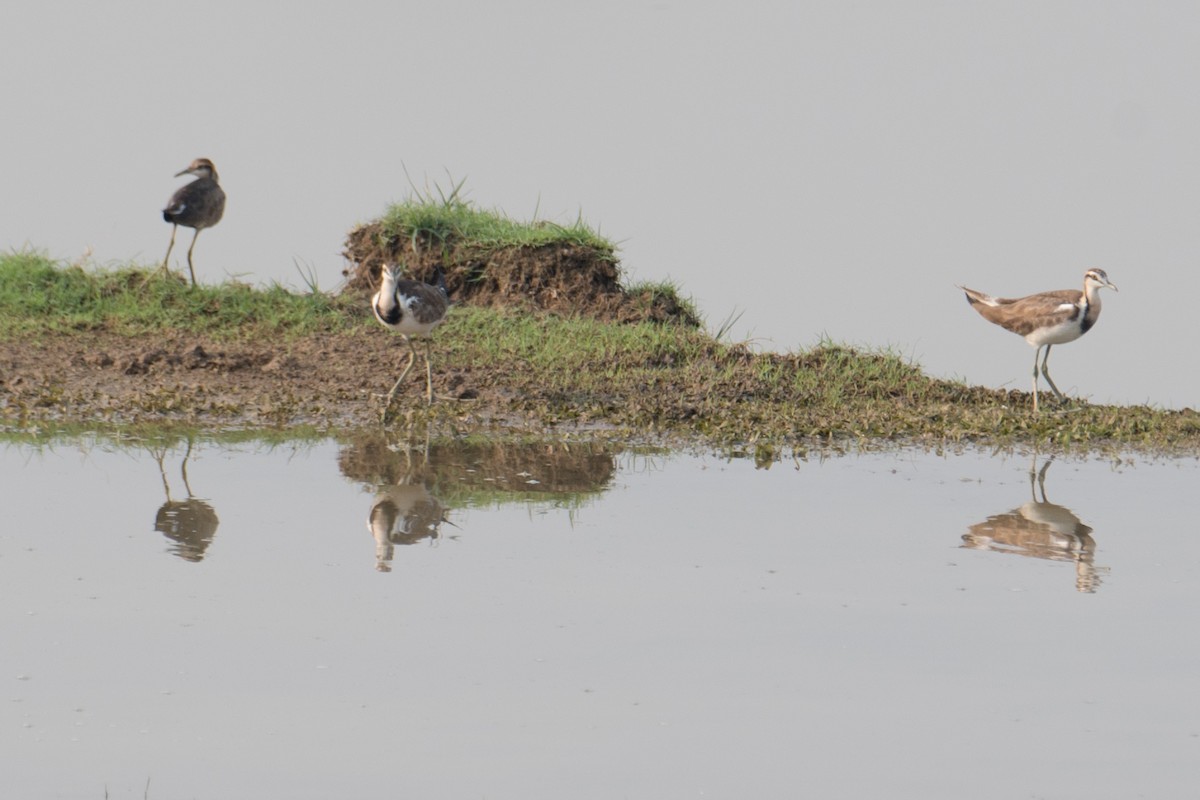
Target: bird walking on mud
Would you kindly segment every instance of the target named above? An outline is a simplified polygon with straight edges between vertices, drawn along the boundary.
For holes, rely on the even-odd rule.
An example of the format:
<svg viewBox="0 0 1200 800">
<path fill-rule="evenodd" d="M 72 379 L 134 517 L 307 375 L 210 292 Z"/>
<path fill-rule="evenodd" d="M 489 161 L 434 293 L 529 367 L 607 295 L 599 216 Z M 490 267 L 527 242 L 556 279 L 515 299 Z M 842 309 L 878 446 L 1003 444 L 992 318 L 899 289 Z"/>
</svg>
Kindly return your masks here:
<svg viewBox="0 0 1200 800">
<path fill-rule="evenodd" d="M 443 272 L 439 266 L 436 271 L 436 285 L 401 278 L 402 266 L 385 264 L 382 270 L 380 288 L 372 298 L 372 309 L 379 322 L 402 336 L 410 348 L 410 356 L 406 366 L 386 397 L 381 419 L 386 421 L 391 404 L 400 386 L 415 362 L 417 353 L 411 337 L 419 337 L 425 340 L 425 356 L 427 371 L 427 403 L 431 405 L 433 398 L 429 335 L 446 317 L 449 307 L 448 293 Z"/>
<path fill-rule="evenodd" d="M 161 268 L 164 273 L 170 272 L 168 265 L 177 229 L 180 225 L 193 228 L 195 232 L 187 256 L 192 286 L 196 285 L 192 256 L 196 241 L 201 230 L 215 225 L 222 219 L 226 196 L 219 184 L 218 174 L 212 161 L 206 158 L 196 158 L 190 165 L 174 176 L 193 175 L 197 178 L 176 191 L 162 212 L 164 220 L 173 224 L 170 243 Z"/>
<path fill-rule="evenodd" d="M 1045 348 L 1040 370 L 1059 401 L 1066 399 L 1050 377 L 1047 364 L 1050 350 L 1053 345 L 1071 342 L 1081 337 L 1096 324 L 1101 310 L 1100 288 L 1117 289 L 1103 269 L 1090 269 L 1085 273 L 1083 290 L 1050 291 L 1014 299 L 998 298 L 961 286 L 969 303 L 987 320 L 1021 336 L 1032 346 L 1036 347 L 1033 374 L 1033 410 L 1038 411 L 1038 359 L 1040 351 Z"/>
</svg>

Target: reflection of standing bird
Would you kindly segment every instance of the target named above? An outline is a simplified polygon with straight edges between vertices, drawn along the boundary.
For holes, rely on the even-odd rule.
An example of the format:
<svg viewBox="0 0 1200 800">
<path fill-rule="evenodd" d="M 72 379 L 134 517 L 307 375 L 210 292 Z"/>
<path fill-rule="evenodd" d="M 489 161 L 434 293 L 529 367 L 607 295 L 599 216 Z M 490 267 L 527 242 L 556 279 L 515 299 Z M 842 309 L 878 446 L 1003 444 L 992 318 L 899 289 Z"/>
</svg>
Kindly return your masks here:
<svg viewBox="0 0 1200 800">
<path fill-rule="evenodd" d="M 382 272 L 380 288 L 372 298 L 372 307 L 378 322 L 402 335 L 410 350 L 410 359 L 386 398 L 382 417 L 385 421 L 392 402 L 401 384 L 415 362 L 417 353 L 410 337 L 421 337 L 425 339 L 427 374 L 427 402 L 431 405 L 433 398 L 429 335 L 445 319 L 449 305 L 444 273 L 439 266 L 436 272 L 437 285 L 400 278 L 402 268 L 397 265 L 384 265 Z"/>
<path fill-rule="evenodd" d="M 438 539 L 440 524 L 450 522 L 445 518 L 446 510 L 441 504 L 422 484 L 399 484 L 382 488 L 376 496 L 370 512 L 367 525 L 376 542 L 376 570 L 384 572 L 390 571 L 395 545 L 410 545 L 425 539 Z"/>
<path fill-rule="evenodd" d="M 1098 571 L 1094 564 L 1095 542 L 1091 535 L 1093 529 L 1085 524 L 1069 508 L 1047 501 L 1044 476 L 1053 460 L 1049 458 L 1037 474 L 1031 466 L 1029 473 L 1032 500 L 1006 513 L 989 516 L 986 521 L 971 526 L 968 533 L 962 536 L 965 547 L 1011 553 L 1050 560 L 1076 562 L 1076 588 L 1082 592 L 1094 592 L 1101 582 Z M 1038 486 L 1041 490 L 1041 500 L 1037 493 Z"/>
<path fill-rule="evenodd" d="M 1105 287 L 1117 290 L 1102 269 L 1090 269 L 1085 273 L 1083 291 L 1065 290 L 1045 292 L 1015 299 L 998 298 L 960 286 L 965 293 L 968 301 L 985 319 L 1025 338 L 1028 343 L 1036 348 L 1033 375 L 1034 412 L 1038 410 L 1038 357 L 1041 349 L 1045 347 L 1045 355 L 1041 364 L 1041 372 L 1058 399 L 1062 401 L 1064 397 L 1050 377 L 1047 365 L 1049 352 L 1053 345 L 1067 343 L 1079 338 L 1095 325 L 1101 310 L 1099 289 Z"/>
<path fill-rule="evenodd" d="M 188 561 L 198 562 L 202 560 L 215 535 L 219 522 L 216 512 L 210 504 L 193 496 L 187 476 L 187 461 L 190 456 L 192 445 L 190 440 L 181 465 L 181 475 L 187 494 L 187 500 L 173 500 L 163 463 L 164 453 L 156 453 L 155 458 L 159 466 L 167 499 L 157 512 L 155 520 L 155 529 L 177 544 L 171 551 Z"/>
<path fill-rule="evenodd" d="M 192 255 L 199 232 L 218 223 L 223 215 L 226 196 L 218 181 L 218 174 L 212 161 L 206 158 L 198 158 L 175 176 L 194 175 L 197 179 L 185 185 L 175 192 L 162 212 L 164 220 L 173 224 L 171 239 L 162 267 L 163 272 L 168 272 L 168 263 L 178 225 L 193 228 L 195 232 L 187 256 L 192 286 L 196 285 Z"/>
</svg>

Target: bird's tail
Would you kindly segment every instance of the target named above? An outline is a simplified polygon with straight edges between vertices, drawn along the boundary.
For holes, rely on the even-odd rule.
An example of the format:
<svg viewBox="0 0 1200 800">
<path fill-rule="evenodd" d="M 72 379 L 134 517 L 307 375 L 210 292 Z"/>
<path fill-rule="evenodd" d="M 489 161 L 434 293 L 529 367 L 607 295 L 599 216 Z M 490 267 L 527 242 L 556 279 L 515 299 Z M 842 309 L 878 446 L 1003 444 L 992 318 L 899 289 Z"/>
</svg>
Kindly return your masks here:
<svg viewBox="0 0 1200 800">
<path fill-rule="evenodd" d="M 956 287 L 963 291 L 969 304 L 973 306 L 980 304 L 994 307 L 998 305 L 997 301 L 991 296 L 981 292 L 959 285 Z"/>
<path fill-rule="evenodd" d="M 441 266 L 437 266 L 435 269 L 435 286 L 448 300 L 449 298 L 448 289 L 445 280 L 445 274 Z"/>
</svg>

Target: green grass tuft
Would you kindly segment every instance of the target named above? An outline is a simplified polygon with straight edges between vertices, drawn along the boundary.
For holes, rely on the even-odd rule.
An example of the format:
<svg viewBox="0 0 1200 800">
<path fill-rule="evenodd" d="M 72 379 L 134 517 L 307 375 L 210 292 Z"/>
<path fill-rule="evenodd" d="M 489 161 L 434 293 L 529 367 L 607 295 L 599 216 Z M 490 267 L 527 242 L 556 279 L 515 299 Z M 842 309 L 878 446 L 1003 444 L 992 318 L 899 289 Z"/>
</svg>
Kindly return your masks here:
<svg viewBox="0 0 1200 800">
<path fill-rule="evenodd" d="M 405 201 L 392 205 L 380 220 L 384 235 L 394 239 L 408 237 L 415 243 L 431 242 L 446 247 L 459 243 L 468 243 L 479 248 L 522 247 L 537 247 L 560 242 L 591 248 L 615 261 L 616 245 L 602 236 L 579 217 L 569 226 L 546 221 L 518 222 L 498 211 L 480 209 L 460 196 L 461 181 L 448 193 L 427 191 L 423 193 L 415 192 Z"/>
<path fill-rule="evenodd" d="M 657 306 L 674 310 L 678 308 L 678 318 L 694 322 L 695 327 L 699 327 L 702 316 L 693 299 L 682 295 L 680 286 L 672 281 L 666 280 L 657 282 L 640 282 L 632 284 L 626 288 L 626 293 L 635 303 L 645 308 Z"/>
</svg>

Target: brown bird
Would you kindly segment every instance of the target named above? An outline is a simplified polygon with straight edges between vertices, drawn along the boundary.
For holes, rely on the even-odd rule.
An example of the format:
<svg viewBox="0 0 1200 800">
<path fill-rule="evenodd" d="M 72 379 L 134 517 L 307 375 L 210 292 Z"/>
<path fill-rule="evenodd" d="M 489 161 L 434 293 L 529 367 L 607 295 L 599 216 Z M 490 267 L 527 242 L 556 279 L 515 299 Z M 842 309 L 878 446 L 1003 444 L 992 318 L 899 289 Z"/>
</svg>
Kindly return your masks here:
<svg viewBox="0 0 1200 800">
<path fill-rule="evenodd" d="M 410 350 L 410 359 L 386 398 L 382 418 L 386 421 L 391 404 L 401 384 L 414 364 L 418 355 L 410 337 L 417 336 L 425 339 L 427 374 L 427 402 L 431 405 L 433 400 L 429 337 L 434 328 L 443 322 L 449 309 L 448 295 L 444 274 L 440 267 L 436 271 L 437 285 L 432 285 L 419 281 L 401 278 L 402 266 L 385 264 L 382 270 L 380 287 L 372 299 L 372 308 L 378 322 L 402 335 Z"/>
<path fill-rule="evenodd" d="M 197 179 L 183 186 L 175 192 L 162 212 L 164 220 L 173 224 L 171 239 L 162 267 L 163 272 L 169 272 L 168 263 L 178 225 L 193 228 L 195 232 L 187 256 L 192 286 L 196 285 L 192 256 L 200 230 L 214 226 L 222 219 L 226 196 L 219 184 L 218 174 L 212 161 L 206 158 L 199 158 L 174 176 L 194 175 Z"/>
<path fill-rule="evenodd" d="M 1046 348 L 1041 363 L 1041 373 L 1060 401 L 1065 399 L 1050 377 L 1047 364 L 1051 346 L 1077 340 L 1095 325 L 1101 311 L 1100 288 L 1117 289 L 1102 269 L 1090 269 L 1085 273 L 1083 290 L 1065 290 L 1045 292 L 1015 299 L 998 298 L 961 286 L 969 303 L 987 320 L 1021 336 L 1032 346 L 1036 347 L 1033 374 L 1033 409 L 1038 411 L 1038 359 L 1041 348 Z"/>
</svg>

